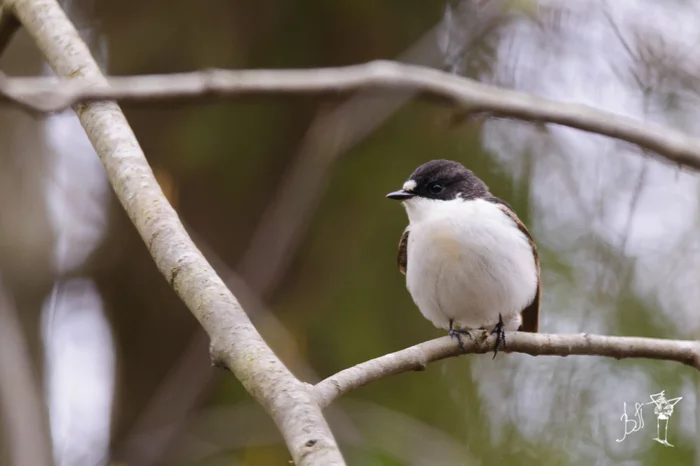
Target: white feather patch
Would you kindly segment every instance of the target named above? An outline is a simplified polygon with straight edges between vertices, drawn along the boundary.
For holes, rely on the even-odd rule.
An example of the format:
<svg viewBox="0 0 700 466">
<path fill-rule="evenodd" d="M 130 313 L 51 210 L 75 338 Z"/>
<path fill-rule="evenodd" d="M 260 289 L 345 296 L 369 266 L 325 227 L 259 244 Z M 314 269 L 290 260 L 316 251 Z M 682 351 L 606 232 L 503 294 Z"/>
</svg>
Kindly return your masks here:
<svg viewBox="0 0 700 466">
<path fill-rule="evenodd" d="M 516 330 L 520 322 L 520 312 L 532 302 L 537 288 L 537 273 L 534 255 L 527 237 L 519 230 L 517 226 L 497 205 L 481 199 L 465 201 L 461 199 L 446 201 L 413 198 L 404 202 L 409 217 L 411 230 L 407 247 L 408 257 L 406 278 L 409 291 L 423 315 L 437 327 L 448 328 L 450 318 L 459 327 L 474 328 L 495 326 L 501 313 L 507 330 Z"/>
</svg>

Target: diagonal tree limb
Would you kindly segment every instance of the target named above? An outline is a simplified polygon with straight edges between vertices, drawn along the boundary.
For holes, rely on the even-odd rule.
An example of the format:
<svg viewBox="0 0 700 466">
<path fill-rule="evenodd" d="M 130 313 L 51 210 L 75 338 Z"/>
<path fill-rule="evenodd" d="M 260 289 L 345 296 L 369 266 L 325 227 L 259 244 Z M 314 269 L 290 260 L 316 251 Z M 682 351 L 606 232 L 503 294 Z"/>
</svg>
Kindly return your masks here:
<svg viewBox="0 0 700 466">
<path fill-rule="evenodd" d="M 222 372 L 212 370 L 204 360 L 209 340 L 203 331 L 198 330 L 182 356 L 172 368 L 140 415 L 131 431 L 126 437 L 122 447 L 118 449 L 121 459 L 134 466 L 160 464 L 174 443 L 179 439 L 183 425 L 197 404 Z M 245 306 L 248 314 L 256 327 L 276 343 L 275 347 L 284 352 L 287 363 L 293 372 L 305 380 L 317 380 L 321 379 L 301 354 L 291 334 L 266 306 L 260 296 L 249 286 L 244 278 L 229 268 L 204 239 L 185 223 L 190 235 L 230 289 Z M 344 439 L 353 438 L 352 444 L 362 443 L 362 435 L 340 408 L 325 414 L 335 420 L 335 425 L 342 430 Z"/>
<path fill-rule="evenodd" d="M 700 369 L 700 342 L 632 337 L 620 337 L 583 334 L 538 334 L 522 332 L 507 332 L 507 351 L 528 354 L 534 356 L 554 355 L 558 356 L 587 355 L 610 357 L 618 359 L 631 358 L 642 358 L 675 361 Z M 452 338 L 446 336 L 415 345 L 411 347 L 367 361 L 336 373 L 315 385 L 316 396 L 320 405 L 325 408 L 343 394 L 377 380 L 396 374 L 413 370 L 424 370 L 427 364 L 443 359 L 460 355 L 462 351 Z M 464 341 L 466 353 L 483 354 L 493 351 L 496 336 L 484 337 L 488 334 L 484 332 L 476 334 L 474 339 Z"/>
<path fill-rule="evenodd" d="M 94 102 L 73 106 L 106 170 L 108 178 L 116 194 L 147 246 L 158 268 L 210 336 L 212 355 L 216 363 L 227 366 L 272 417 L 282 434 L 296 465 L 340 465 L 345 463 L 334 438 L 308 385 L 297 380 L 267 346 L 239 304 L 190 239 L 176 213 L 163 194 L 133 133 L 118 105 L 113 102 Z M 16 16 L 34 40 L 58 76 L 74 79 L 100 88 L 108 84 L 86 46 L 56 0 L 15 0 L 12 4 Z"/>
</svg>

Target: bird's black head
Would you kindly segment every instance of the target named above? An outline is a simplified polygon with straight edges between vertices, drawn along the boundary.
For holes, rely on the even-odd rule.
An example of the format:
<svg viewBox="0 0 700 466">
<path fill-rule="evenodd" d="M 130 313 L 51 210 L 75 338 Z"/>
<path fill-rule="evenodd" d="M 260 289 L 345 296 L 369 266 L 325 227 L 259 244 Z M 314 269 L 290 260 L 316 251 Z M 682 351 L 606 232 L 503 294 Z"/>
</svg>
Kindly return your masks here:
<svg viewBox="0 0 700 466">
<path fill-rule="evenodd" d="M 438 200 L 451 200 L 459 197 L 466 200 L 482 198 L 489 195 L 488 187 L 472 172 L 459 163 L 447 160 L 433 160 L 418 167 L 404 184 L 403 189 L 387 194 L 388 198 L 402 201 L 415 197 L 420 197 Z"/>
</svg>

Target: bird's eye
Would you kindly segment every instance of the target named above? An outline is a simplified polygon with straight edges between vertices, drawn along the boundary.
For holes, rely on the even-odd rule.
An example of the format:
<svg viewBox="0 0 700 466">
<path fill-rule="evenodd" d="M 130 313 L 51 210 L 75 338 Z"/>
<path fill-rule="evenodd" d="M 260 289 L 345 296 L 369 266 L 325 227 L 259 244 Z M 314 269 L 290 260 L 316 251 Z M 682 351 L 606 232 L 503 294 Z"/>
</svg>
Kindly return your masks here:
<svg viewBox="0 0 700 466">
<path fill-rule="evenodd" d="M 429 185 L 428 190 L 429 188 L 430 193 L 435 194 L 439 194 L 444 189 L 442 185 L 438 183 L 433 183 Z"/>
</svg>

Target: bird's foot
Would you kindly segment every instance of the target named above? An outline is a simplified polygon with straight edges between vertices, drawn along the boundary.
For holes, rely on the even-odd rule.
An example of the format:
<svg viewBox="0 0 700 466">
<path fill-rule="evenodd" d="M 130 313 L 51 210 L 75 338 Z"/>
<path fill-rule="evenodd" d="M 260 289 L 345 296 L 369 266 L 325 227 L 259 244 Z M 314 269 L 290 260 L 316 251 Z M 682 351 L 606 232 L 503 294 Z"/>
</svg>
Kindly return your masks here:
<svg viewBox="0 0 700 466">
<path fill-rule="evenodd" d="M 457 339 L 459 346 L 463 354 L 466 353 L 466 349 L 465 349 L 463 340 L 462 335 L 467 335 L 470 339 L 474 339 L 472 335 L 467 329 L 457 329 L 453 327 L 453 319 L 449 319 L 449 326 L 448 335 L 453 338 Z"/>
<path fill-rule="evenodd" d="M 504 324 L 502 318 L 502 316 L 499 312 L 499 321 L 491 332 L 492 335 L 495 334 L 497 335 L 496 341 L 494 349 L 494 355 L 492 359 L 495 359 L 499 348 L 502 342 L 504 350 L 506 347 L 506 337 L 504 329 Z"/>
</svg>

